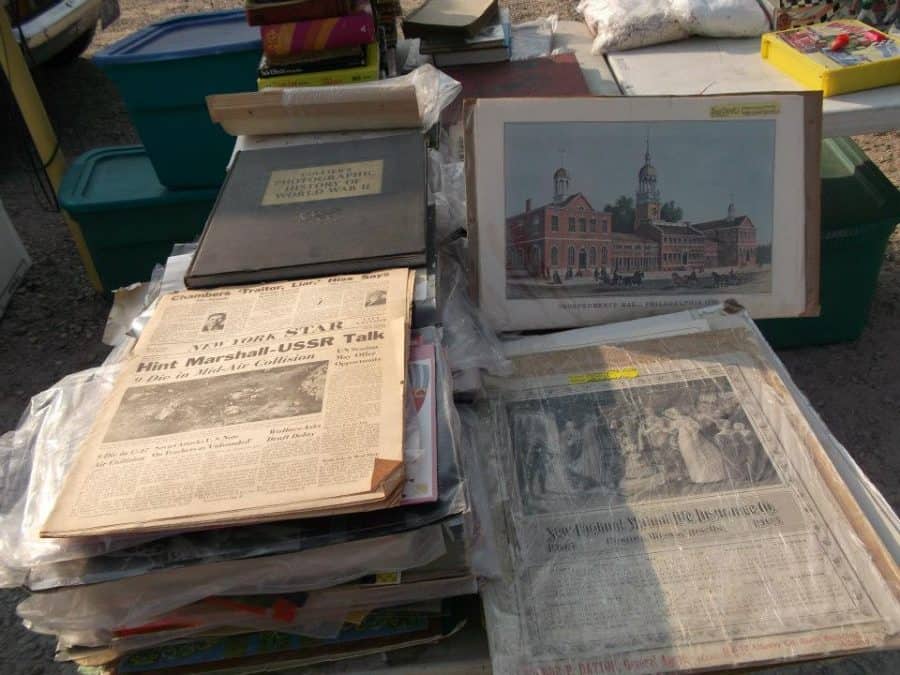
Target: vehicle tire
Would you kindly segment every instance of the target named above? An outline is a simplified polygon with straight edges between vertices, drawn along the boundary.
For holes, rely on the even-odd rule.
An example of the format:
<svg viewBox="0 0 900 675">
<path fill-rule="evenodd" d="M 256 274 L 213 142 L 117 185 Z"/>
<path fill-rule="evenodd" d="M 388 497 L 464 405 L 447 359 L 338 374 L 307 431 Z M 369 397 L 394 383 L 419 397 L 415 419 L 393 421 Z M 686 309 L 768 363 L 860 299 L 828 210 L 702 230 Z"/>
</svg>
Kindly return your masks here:
<svg viewBox="0 0 900 675">
<path fill-rule="evenodd" d="M 70 64 L 79 58 L 87 49 L 92 41 L 96 31 L 96 24 L 87 31 L 78 36 L 74 41 L 61 51 L 46 61 L 46 65 L 53 67 L 65 66 Z"/>
</svg>

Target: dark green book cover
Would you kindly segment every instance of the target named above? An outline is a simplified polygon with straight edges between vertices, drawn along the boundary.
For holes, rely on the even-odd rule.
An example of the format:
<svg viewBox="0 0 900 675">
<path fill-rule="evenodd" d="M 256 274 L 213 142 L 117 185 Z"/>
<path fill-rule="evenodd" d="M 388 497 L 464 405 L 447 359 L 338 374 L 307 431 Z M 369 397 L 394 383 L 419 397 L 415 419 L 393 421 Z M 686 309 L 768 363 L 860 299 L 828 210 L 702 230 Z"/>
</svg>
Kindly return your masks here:
<svg viewBox="0 0 900 675">
<path fill-rule="evenodd" d="M 189 289 L 365 272 L 390 267 L 414 267 L 426 264 L 426 172 L 424 139 L 420 131 L 407 131 L 360 140 L 356 134 L 346 140 L 243 151 L 238 154 L 208 220 L 185 281 Z"/>
<path fill-rule="evenodd" d="M 259 77 L 263 78 L 302 73 L 361 67 L 366 65 L 366 59 L 365 48 L 361 46 L 350 47 L 311 53 L 300 57 L 286 59 L 280 62 L 272 62 L 266 55 L 262 56 L 258 70 Z"/>
</svg>

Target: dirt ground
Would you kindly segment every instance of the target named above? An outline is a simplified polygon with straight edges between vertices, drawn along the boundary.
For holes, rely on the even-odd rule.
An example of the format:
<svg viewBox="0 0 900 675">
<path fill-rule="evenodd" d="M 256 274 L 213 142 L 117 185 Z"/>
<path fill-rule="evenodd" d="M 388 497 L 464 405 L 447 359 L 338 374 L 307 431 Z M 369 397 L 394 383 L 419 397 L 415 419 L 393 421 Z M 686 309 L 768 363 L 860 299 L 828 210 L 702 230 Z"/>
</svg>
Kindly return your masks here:
<svg viewBox="0 0 900 675">
<path fill-rule="evenodd" d="M 68 373 L 98 364 L 109 350 L 99 342 L 110 303 L 91 289 L 62 219 L 42 191 L 29 162 L 22 123 L 4 86 L 0 90 L 0 197 L 35 262 L 0 322 L 0 432 L 14 427 L 30 397 Z M 884 260 L 869 324 L 858 342 L 822 348 L 785 351 L 780 354 L 793 376 L 838 438 L 847 448 L 896 510 L 900 503 L 900 452 L 896 452 L 900 429 L 900 361 L 895 351 L 900 343 L 900 232 L 894 233 Z M 66 156 L 71 159 L 95 147 L 138 143 L 116 90 L 87 58 L 83 58 L 68 67 L 38 69 L 34 75 Z M 14 614 L 17 592 L 1 592 L 0 597 L 0 672 L 25 674 L 72 672 L 68 668 L 51 662 L 52 641 L 24 632 Z M 104 46 L 153 21 L 180 13 L 239 6 L 243 0 L 122 0 L 122 19 L 96 38 L 91 50 Z M 896 131 L 855 139 L 896 185 L 900 185 L 900 135 Z M 563 18 L 574 18 L 574 1 L 511 0 L 508 4 L 516 21 L 558 12 Z M 878 667 L 868 668 L 864 659 L 854 672 L 881 672 Z"/>
</svg>

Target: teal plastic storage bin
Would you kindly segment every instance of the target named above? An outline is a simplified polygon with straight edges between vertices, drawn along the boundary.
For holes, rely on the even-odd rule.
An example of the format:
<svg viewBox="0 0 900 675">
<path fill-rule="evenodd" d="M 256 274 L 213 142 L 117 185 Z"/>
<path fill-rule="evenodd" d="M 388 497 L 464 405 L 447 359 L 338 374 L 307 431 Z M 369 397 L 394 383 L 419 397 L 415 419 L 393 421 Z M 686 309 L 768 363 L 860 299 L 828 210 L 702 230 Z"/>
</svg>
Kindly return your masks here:
<svg viewBox="0 0 900 675">
<path fill-rule="evenodd" d="M 219 187 L 224 180 L 226 167 L 235 140 L 210 120 L 205 100 L 206 95 L 256 90 L 256 74 L 261 51 L 259 29 L 247 26 L 243 10 L 186 15 L 155 23 L 97 53 L 93 59 L 115 83 L 127 107 L 129 114 L 162 184 L 171 188 Z"/>
<path fill-rule="evenodd" d="M 820 295 L 821 313 L 819 317 L 794 319 L 760 320 L 757 324 L 772 346 L 778 348 L 824 344 L 855 340 L 861 335 L 867 320 L 887 242 L 896 225 L 900 222 L 900 192 L 868 158 L 854 142 L 846 139 L 827 139 L 823 142 L 821 163 L 822 183 L 822 229 Z"/>
<path fill-rule="evenodd" d="M 149 280 L 155 263 L 164 263 L 175 243 L 193 241 L 200 233 L 217 197 L 218 189 L 186 190 L 172 191 L 161 185 L 145 150 L 141 145 L 95 149 L 77 158 L 70 166 L 63 180 L 59 194 L 60 204 L 79 225 L 88 250 L 104 289 L 108 291 L 136 282 Z"/>
</svg>

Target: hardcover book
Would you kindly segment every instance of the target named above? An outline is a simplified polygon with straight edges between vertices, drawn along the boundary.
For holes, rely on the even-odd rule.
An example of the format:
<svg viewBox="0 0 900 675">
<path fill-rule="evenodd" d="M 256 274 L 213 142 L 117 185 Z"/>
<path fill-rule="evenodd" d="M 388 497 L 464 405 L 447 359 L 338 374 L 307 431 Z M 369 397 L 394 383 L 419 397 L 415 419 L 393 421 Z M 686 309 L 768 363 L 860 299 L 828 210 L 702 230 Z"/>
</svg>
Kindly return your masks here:
<svg viewBox="0 0 900 675">
<path fill-rule="evenodd" d="M 360 140 L 356 138 L 327 143 L 299 145 L 239 152 L 203 233 L 198 251 L 184 281 L 191 288 L 368 271 L 393 266 L 422 266 L 426 264 L 426 174 L 424 141 L 419 130 Z"/>
<path fill-rule="evenodd" d="M 509 61 L 511 54 L 511 32 L 509 11 L 504 8 L 500 10 L 496 23 L 485 27 L 476 37 L 454 42 L 438 41 L 429 45 L 434 65 L 439 68 L 461 65 L 493 63 Z"/>
<path fill-rule="evenodd" d="M 373 42 L 365 46 L 365 61 L 362 65 L 353 67 L 335 67 L 323 70 L 304 72 L 286 73 L 279 75 L 258 78 L 257 83 L 260 90 L 275 87 L 323 87 L 333 85 L 370 82 L 378 79 L 380 64 L 380 51 L 377 43 Z"/>
<path fill-rule="evenodd" d="M 281 57 L 304 52 L 367 44 L 373 42 L 375 38 L 374 20 L 371 5 L 367 0 L 357 0 L 354 4 L 352 12 L 344 16 L 261 26 L 261 35 L 264 53 L 270 56 Z"/>
<path fill-rule="evenodd" d="M 271 59 L 263 54 L 260 63 L 258 73 L 260 78 L 283 76 L 365 66 L 366 62 L 365 48 L 361 46 L 352 46 L 344 48 L 307 53 L 282 59 Z"/>
<path fill-rule="evenodd" d="M 474 36 L 457 35 L 453 34 L 432 36 L 422 39 L 420 46 L 420 54 L 431 54 L 469 50 L 485 49 L 508 46 L 510 41 L 509 36 L 510 13 L 508 9 L 502 7 L 492 21 L 487 24 Z"/>
<path fill-rule="evenodd" d="M 409 14 L 403 21 L 403 30 L 406 38 L 423 38 L 429 36 L 438 36 L 453 33 L 463 36 L 475 36 L 497 13 L 497 0 L 430 0 Z"/>
<path fill-rule="evenodd" d="M 441 121 L 449 130 L 451 150 L 454 156 L 460 159 L 464 157 L 463 127 L 462 123 L 463 103 L 466 99 L 506 97 L 525 97 L 529 98 L 587 96 L 591 95 L 582 70 L 574 54 L 562 54 L 553 56 L 514 61 L 506 61 L 482 64 L 475 67 L 469 65 L 453 66 L 442 69 L 451 77 L 462 85 L 462 93 L 442 112 Z"/>
</svg>

